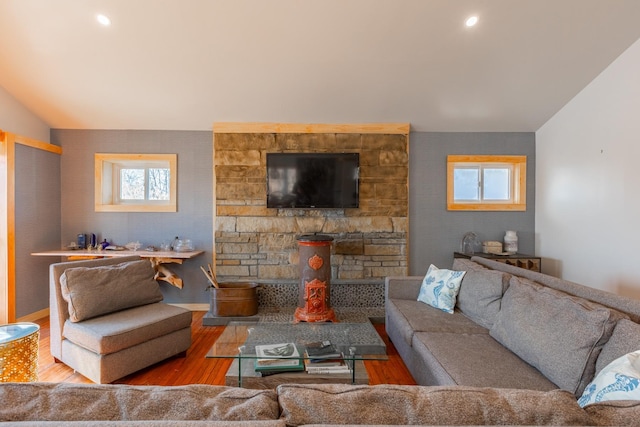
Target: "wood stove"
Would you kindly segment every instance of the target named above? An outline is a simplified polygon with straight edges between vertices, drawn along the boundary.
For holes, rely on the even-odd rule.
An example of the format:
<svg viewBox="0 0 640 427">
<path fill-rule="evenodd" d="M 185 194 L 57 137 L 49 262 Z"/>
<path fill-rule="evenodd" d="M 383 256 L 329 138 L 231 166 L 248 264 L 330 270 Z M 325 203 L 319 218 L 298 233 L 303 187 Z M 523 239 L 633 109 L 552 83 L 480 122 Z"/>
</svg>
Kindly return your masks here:
<svg viewBox="0 0 640 427">
<path fill-rule="evenodd" d="M 331 266 L 330 257 L 332 237 L 318 234 L 298 236 L 300 283 L 298 293 L 298 305 L 294 314 L 294 322 L 337 322 L 334 310 L 330 307 L 330 288 Z"/>
</svg>

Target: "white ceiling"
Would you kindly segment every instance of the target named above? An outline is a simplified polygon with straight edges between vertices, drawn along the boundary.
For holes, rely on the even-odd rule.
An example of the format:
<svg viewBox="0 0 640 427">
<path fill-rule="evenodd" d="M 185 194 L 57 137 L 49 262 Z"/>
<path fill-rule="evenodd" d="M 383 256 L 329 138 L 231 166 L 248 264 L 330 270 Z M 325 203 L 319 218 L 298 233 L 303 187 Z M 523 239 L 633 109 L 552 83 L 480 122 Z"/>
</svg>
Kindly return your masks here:
<svg viewBox="0 0 640 427">
<path fill-rule="evenodd" d="M 215 121 L 332 123 L 409 122 L 416 131 L 535 131 L 640 37 L 640 0 L 72 0 L 1 0 L 0 5 L 0 85 L 53 128 L 210 130 Z M 96 13 L 106 13 L 113 21 L 108 29 L 96 23 Z M 477 13 L 480 23 L 470 30 L 463 25 L 466 17 Z"/>
</svg>

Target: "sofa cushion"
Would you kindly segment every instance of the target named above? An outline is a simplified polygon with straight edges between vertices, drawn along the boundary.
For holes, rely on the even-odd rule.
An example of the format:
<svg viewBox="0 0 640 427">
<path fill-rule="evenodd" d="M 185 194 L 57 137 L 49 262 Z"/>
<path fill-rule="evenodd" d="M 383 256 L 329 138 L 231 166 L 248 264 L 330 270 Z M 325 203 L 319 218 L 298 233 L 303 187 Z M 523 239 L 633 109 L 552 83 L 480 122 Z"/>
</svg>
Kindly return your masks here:
<svg viewBox="0 0 640 427">
<path fill-rule="evenodd" d="M 410 345 L 414 333 L 423 331 L 442 332 L 454 332 L 467 333 L 488 334 L 489 330 L 477 324 L 457 310 L 450 314 L 420 302 L 412 300 L 392 299 L 387 301 L 386 308 L 388 317 L 392 318 L 396 327 L 401 333 L 405 342 Z"/>
<path fill-rule="evenodd" d="M 596 362 L 596 374 L 600 372 L 603 368 L 618 358 L 624 355 L 640 349 L 640 325 L 627 319 L 620 319 L 617 323 L 610 338 L 604 346 Z"/>
<path fill-rule="evenodd" d="M 490 332 L 495 339 L 543 373 L 546 377 L 563 389 L 568 390 L 579 396 L 593 377 L 595 370 L 595 362 L 604 344 L 611 334 L 621 314 L 598 304 L 537 284 L 526 279 L 513 276 L 502 300 L 501 310 Z"/>
<path fill-rule="evenodd" d="M 417 300 L 449 313 L 453 313 L 460 284 L 465 274 L 465 271 L 456 271 L 444 269 L 440 269 L 431 264 L 424 279 Z"/>
<path fill-rule="evenodd" d="M 389 385 L 361 386 L 330 384 L 301 385 L 285 384 L 277 387 L 278 398 L 281 408 L 281 418 L 289 425 L 319 424 L 418 425 L 587 425 L 589 420 L 585 411 L 579 407 L 571 393 L 560 390 L 546 392 L 464 387 L 430 387 Z"/>
<path fill-rule="evenodd" d="M 63 328 L 63 337 L 80 346 L 99 354 L 110 354 L 146 341 L 186 328 L 190 327 L 192 319 L 192 313 L 186 309 L 162 303 L 155 303 L 129 309 L 79 322 L 66 321 Z"/>
<path fill-rule="evenodd" d="M 105 314 L 129 308 L 161 301 L 163 297 L 158 284 L 154 279 L 155 271 L 148 260 L 136 260 L 115 265 L 94 267 L 79 267 L 69 268 L 61 275 L 60 280 L 62 296 L 68 304 L 69 319 L 73 322 L 77 322 Z"/>
<path fill-rule="evenodd" d="M 219 420 L 230 421 L 253 420 L 273 420 L 279 417 L 279 408 L 274 390 L 252 390 L 233 387 L 202 385 L 191 385 L 166 387 L 156 386 L 103 385 L 56 383 L 0 383 L 0 401 L 13 403 L 9 405 L 0 405 L 0 421 L 31 421 L 46 420 L 57 421 L 96 420 Z"/>
<path fill-rule="evenodd" d="M 486 269 L 468 269 L 461 284 L 457 300 L 457 305 L 461 312 L 477 323 L 486 328 L 492 327 L 500 310 L 502 297 L 508 286 L 511 275 L 498 271 Z"/>
<path fill-rule="evenodd" d="M 94 420 L 90 421 L 41 421 L 33 422 L 28 424 L 24 422 L 6 422 L 1 425 L 4 427 L 24 427 L 27 425 L 30 427 L 116 427 L 125 425 L 128 427 L 287 427 L 284 421 L 278 420 L 238 421 L 213 421 L 191 420 L 141 420 L 121 422 L 119 421 L 99 421 Z"/>
<path fill-rule="evenodd" d="M 436 384 L 443 385 L 458 385 L 482 387 L 513 388 L 529 389 L 543 391 L 558 389 L 555 385 L 537 370 L 507 349 L 487 334 L 469 334 L 445 332 L 423 332 L 414 334 L 413 343 L 413 349 L 423 362 Z"/>
<path fill-rule="evenodd" d="M 586 388 L 582 396 L 578 401 L 579 405 L 583 407 L 589 404 L 598 402 L 614 400 L 636 400 L 640 401 L 640 350 L 622 356 L 615 360 L 605 367 L 600 372 Z"/>
<path fill-rule="evenodd" d="M 637 427 L 640 416 L 640 401 L 627 401 L 612 401 L 590 404 L 584 408 L 585 412 L 589 415 L 592 425 L 601 426 L 622 426 Z"/>
</svg>

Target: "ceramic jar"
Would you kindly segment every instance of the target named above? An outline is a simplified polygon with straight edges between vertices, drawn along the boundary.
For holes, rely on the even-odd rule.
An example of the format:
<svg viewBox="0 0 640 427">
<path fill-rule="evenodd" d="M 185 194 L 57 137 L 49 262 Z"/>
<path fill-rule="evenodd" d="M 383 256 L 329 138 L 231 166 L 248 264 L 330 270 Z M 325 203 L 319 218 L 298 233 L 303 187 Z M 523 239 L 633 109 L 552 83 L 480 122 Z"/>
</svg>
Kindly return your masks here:
<svg viewBox="0 0 640 427">
<path fill-rule="evenodd" d="M 517 253 L 518 249 L 518 239 L 517 235 L 515 231 L 506 231 L 506 233 L 504 239 L 504 251 L 513 254 Z"/>
</svg>

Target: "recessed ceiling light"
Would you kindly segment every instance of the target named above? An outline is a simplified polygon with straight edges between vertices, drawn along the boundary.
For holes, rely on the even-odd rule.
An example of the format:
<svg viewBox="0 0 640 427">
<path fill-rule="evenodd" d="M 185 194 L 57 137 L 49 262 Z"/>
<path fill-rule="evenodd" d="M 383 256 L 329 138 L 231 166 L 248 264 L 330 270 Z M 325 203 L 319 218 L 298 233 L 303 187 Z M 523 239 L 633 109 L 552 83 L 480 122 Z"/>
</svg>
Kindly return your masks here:
<svg viewBox="0 0 640 427">
<path fill-rule="evenodd" d="M 97 21 L 102 25 L 105 26 L 109 26 L 111 25 L 111 21 L 110 18 L 103 14 L 98 14 L 96 17 Z"/>
<path fill-rule="evenodd" d="M 468 27 L 472 27 L 476 25 L 478 22 L 478 17 L 476 16 L 471 16 L 465 21 L 465 25 Z"/>
</svg>

